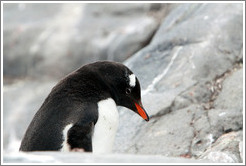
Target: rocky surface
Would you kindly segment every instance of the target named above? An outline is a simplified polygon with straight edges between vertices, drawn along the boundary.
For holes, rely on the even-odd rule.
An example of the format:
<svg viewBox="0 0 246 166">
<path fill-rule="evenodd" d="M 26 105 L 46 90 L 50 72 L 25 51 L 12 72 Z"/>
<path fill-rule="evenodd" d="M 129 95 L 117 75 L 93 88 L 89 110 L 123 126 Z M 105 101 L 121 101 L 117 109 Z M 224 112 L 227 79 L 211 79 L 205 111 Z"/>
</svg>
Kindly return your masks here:
<svg viewBox="0 0 246 166">
<path fill-rule="evenodd" d="M 150 156 L 161 155 L 161 159 L 156 162 L 177 162 L 189 158 L 188 162 L 197 162 L 201 159 L 213 162 L 244 162 L 243 141 L 243 61 L 243 5 L 239 3 L 231 4 L 194 4 L 166 5 L 116 5 L 117 6 L 91 4 L 87 6 L 81 5 L 58 5 L 56 11 L 47 8 L 45 13 L 39 10 L 27 21 L 25 15 L 13 19 L 15 12 L 10 12 L 3 18 L 9 18 L 10 22 L 4 25 L 4 74 L 5 82 L 3 91 L 4 141 L 4 149 L 7 154 L 5 159 L 8 163 L 12 161 L 23 162 L 18 156 L 11 156 L 9 152 L 16 151 L 25 130 L 35 112 L 60 77 L 75 68 L 85 63 L 102 59 L 109 59 L 124 62 L 137 76 L 141 83 L 143 104 L 150 117 L 150 121 L 147 123 L 134 113 L 120 106 L 120 123 L 115 142 L 114 153 L 118 154 L 141 155 L 149 156 L 152 161 L 156 160 Z M 31 79 L 25 79 L 9 85 L 7 79 L 16 75 L 21 76 L 32 76 Z M 17 6 L 5 6 L 13 10 L 18 7 L 20 11 L 36 10 L 35 5 L 31 7 L 21 5 Z M 17 25 L 24 20 L 28 23 L 24 27 L 30 28 L 17 33 Z M 68 162 L 71 158 L 60 160 L 62 154 L 54 154 L 46 153 L 61 161 Z M 36 79 L 35 72 L 39 75 L 48 75 L 55 78 Z M 82 27 L 91 29 L 91 33 L 78 31 Z M 34 34 L 40 34 L 33 38 L 31 29 L 35 30 Z M 73 9 L 71 14 L 66 14 L 67 9 Z M 89 162 L 97 161 L 90 157 Z M 52 15 L 51 19 L 46 19 L 48 15 Z M 72 26 L 75 31 L 68 31 Z M 27 41 L 24 45 L 20 40 Z M 32 28 L 40 24 L 39 28 Z M 34 23 L 33 20 L 41 20 Z M 173 161 L 170 157 L 176 157 Z M 132 54 L 137 51 L 134 55 L 128 58 Z M 68 22 L 64 25 L 66 18 Z"/>
<path fill-rule="evenodd" d="M 171 12 L 165 19 L 148 46 L 141 50 L 125 62 L 134 72 L 138 77 L 142 85 L 143 104 L 150 115 L 150 122 L 146 123 L 125 110 L 121 110 L 122 115 L 119 133 L 116 142 L 116 151 L 141 154 L 161 154 L 167 156 L 199 157 L 201 155 L 216 142 L 216 140 L 224 134 L 236 131 L 242 131 L 243 127 L 243 79 L 242 60 L 243 62 L 242 49 L 243 44 L 242 35 L 242 6 L 238 4 L 183 4 Z M 240 162 L 241 160 L 238 151 L 232 151 L 233 156 L 230 161 L 221 157 L 214 156 L 213 161 L 224 162 Z M 238 150 L 239 138 L 230 138 L 237 143 L 227 146 L 233 146 Z M 204 153 L 210 155 L 209 159 L 211 159 L 211 153 Z M 221 148 L 218 152 L 224 153 Z"/>
<path fill-rule="evenodd" d="M 226 163 L 241 163 L 243 158 L 241 150 L 242 146 L 241 144 L 243 140 L 243 135 L 242 131 L 239 132 L 231 132 L 227 134 L 225 134 L 218 138 L 214 144 L 205 151 L 206 152 L 199 157 L 205 159 L 212 161 L 210 162 L 218 162 L 218 161 Z"/>
<path fill-rule="evenodd" d="M 4 75 L 11 76 L 31 76 L 44 75 L 59 78 L 84 64 L 95 61 L 104 59 L 122 62 L 148 43 L 158 26 L 161 18 L 169 9 L 171 5 L 137 4 L 61 4 L 4 4 L 4 8 L 5 12 L 3 17 L 4 21 L 3 31 L 4 43 L 4 55 L 3 60 L 5 65 L 3 69 Z"/>
</svg>

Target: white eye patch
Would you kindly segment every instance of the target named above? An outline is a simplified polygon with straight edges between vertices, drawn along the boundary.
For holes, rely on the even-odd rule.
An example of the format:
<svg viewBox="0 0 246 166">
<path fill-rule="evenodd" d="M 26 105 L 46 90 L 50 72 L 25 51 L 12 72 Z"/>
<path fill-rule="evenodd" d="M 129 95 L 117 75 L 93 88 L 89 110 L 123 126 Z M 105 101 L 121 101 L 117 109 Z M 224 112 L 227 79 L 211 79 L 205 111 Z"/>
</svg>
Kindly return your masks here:
<svg viewBox="0 0 246 166">
<path fill-rule="evenodd" d="M 129 84 L 131 87 L 135 87 L 136 83 L 136 76 L 134 74 L 130 74 L 132 75 L 129 75 Z"/>
</svg>

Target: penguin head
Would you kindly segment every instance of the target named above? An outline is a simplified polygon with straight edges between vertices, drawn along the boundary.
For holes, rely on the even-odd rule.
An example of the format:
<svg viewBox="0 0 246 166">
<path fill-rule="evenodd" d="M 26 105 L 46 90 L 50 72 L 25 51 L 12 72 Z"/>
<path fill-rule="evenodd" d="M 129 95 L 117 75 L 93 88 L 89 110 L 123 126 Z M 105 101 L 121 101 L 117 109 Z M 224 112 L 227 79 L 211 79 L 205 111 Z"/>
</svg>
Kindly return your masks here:
<svg viewBox="0 0 246 166">
<path fill-rule="evenodd" d="M 144 120 L 149 121 L 149 117 L 147 113 L 143 107 L 141 100 L 141 89 L 139 81 L 137 77 L 128 69 L 128 71 L 125 78 L 126 78 L 126 83 L 124 87 L 124 84 L 119 85 L 119 88 L 121 88 L 119 95 L 120 97 L 120 99 L 117 104 L 128 108 L 132 110 L 141 116 Z"/>
<path fill-rule="evenodd" d="M 133 111 L 141 116 L 144 120 L 149 121 L 149 117 L 144 108 L 143 107 L 141 100 L 141 89 L 140 84 L 138 78 L 134 75 L 132 71 L 124 65 L 116 62 L 103 61 L 101 62 L 97 62 L 100 63 L 98 70 L 100 71 L 101 76 L 107 85 L 107 86 L 110 90 L 110 92 L 117 105 L 125 107 Z"/>
</svg>

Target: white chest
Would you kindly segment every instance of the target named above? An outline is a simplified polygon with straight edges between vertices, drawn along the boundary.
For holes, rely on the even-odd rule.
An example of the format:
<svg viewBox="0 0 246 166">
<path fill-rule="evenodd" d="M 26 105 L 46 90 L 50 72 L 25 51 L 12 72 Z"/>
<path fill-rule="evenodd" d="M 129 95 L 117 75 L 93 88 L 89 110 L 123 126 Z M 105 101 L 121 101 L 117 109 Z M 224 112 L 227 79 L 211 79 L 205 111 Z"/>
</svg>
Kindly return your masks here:
<svg viewBox="0 0 246 166">
<path fill-rule="evenodd" d="M 100 101 L 98 104 L 98 119 L 94 129 L 92 140 L 93 153 L 108 153 L 112 152 L 113 144 L 114 146 L 114 141 L 118 126 L 119 120 L 119 116 L 116 104 L 112 98 L 108 98 L 108 99 Z"/>
</svg>

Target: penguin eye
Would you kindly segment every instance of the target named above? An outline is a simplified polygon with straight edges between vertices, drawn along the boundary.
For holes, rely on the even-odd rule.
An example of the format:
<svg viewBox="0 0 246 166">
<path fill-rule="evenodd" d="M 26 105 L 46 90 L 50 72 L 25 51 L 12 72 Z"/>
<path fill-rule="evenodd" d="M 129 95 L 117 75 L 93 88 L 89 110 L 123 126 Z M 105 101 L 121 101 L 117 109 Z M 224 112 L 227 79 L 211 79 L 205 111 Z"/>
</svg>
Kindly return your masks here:
<svg viewBox="0 0 246 166">
<path fill-rule="evenodd" d="M 130 94 L 131 93 L 131 89 L 130 88 L 126 88 L 126 94 Z"/>
</svg>

